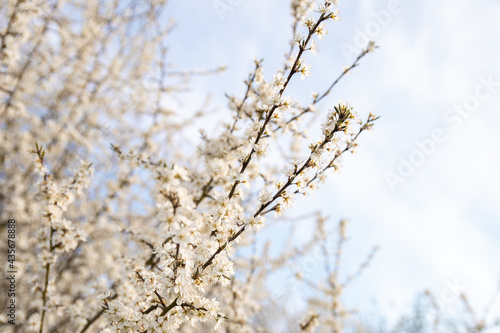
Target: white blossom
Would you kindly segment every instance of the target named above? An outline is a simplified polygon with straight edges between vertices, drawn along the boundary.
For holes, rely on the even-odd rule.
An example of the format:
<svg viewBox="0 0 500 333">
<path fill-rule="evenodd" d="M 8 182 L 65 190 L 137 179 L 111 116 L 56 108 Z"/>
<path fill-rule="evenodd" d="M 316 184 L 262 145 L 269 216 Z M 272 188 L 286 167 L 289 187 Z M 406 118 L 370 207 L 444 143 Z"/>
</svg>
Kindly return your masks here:
<svg viewBox="0 0 500 333">
<path fill-rule="evenodd" d="M 355 149 L 354 135 L 361 126 L 353 108 L 342 103 L 328 115 L 321 129 L 313 129 L 323 136 L 307 151 L 308 129 L 302 117 L 315 110 L 319 93 L 310 98 L 291 87 L 310 74 L 311 65 L 304 63 L 307 50 L 316 55 L 320 48 L 313 35 L 323 40 L 329 19 L 338 16 L 337 1 L 327 1 L 322 16 L 314 12 L 314 0 L 291 0 L 291 10 L 294 29 L 293 44 L 283 63 L 269 81 L 264 71 L 265 61 L 254 59 L 252 71 L 242 81 L 243 95 L 229 93 L 219 122 L 215 123 L 210 102 L 191 114 L 187 111 L 183 93 L 190 88 L 189 82 L 197 76 L 218 74 L 224 67 L 197 71 L 176 70 L 167 56 L 173 23 L 165 19 L 166 0 L 140 2 L 61 1 L 6 1 L 0 13 L 0 116 L 1 214 L 3 222 L 15 217 L 20 226 L 16 241 L 19 261 L 16 268 L 28 281 L 16 285 L 20 304 L 30 304 L 16 309 L 20 332 L 117 332 L 209 332 L 223 326 L 232 332 L 250 333 L 265 330 L 254 318 L 265 313 L 270 294 L 266 282 L 271 270 L 283 269 L 297 256 L 311 247 L 286 249 L 274 259 L 255 236 L 264 225 L 276 223 L 271 214 L 282 215 L 295 204 L 296 196 L 314 190 L 326 177 L 330 157 L 346 148 Z M 287 149 L 289 136 L 295 137 L 294 149 Z M 302 150 L 310 154 L 298 158 Z"/>
</svg>

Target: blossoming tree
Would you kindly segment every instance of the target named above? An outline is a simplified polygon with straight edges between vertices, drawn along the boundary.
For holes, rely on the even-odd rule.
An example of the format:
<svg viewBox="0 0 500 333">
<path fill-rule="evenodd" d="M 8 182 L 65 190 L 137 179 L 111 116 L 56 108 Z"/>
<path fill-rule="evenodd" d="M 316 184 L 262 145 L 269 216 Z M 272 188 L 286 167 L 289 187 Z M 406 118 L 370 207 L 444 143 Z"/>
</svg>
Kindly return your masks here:
<svg viewBox="0 0 500 333">
<path fill-rule="evenodd" d="M 321 126 L 308 134 L 304 119 L 318 115 L 317 108 L 342 78 L 359 64 L 361 59 L 376 48 L 372 42 L 322 93 L 314 93 L 306 106 L 292 99 L 288 87 L 312 74 L 304 56 L 309 52 L 316 55 L 321 40 L 328 34 L 327 27 L 340 19 L 337 1 L 291 0 L 293 36 L 283 67 L 266 80 L 263 61 L 255 60 L 254 69 L 245 81 L 244 96 L 228 96 L 228 115 L 213 137 L 203 131 L 197 147 L 184 146 L 193 120 L 209 117 L 204 109 L 186 121 L 165 99 L 181 96 L 192 77 L 217 74 L 223 67 L 201 72 L 175 72 L 166 61 L 172 24 L 165 17 L 166 1 L 5 0 L 0 6 L 0 228 L 5 231 L 9 218 L 17 220 L 17 262 L 18 273 L 16 326 L 2 314 L 1 331 L 24 332 L 207 332 L 221 327 L 228 332 L 265 332 L 269 319 L 264 318 L 271 302 L 279 299 L 266 288 L 268 276 L 321 243 L 325 256 L 336 260 L 326 263 L 326 284 L 314 283 L 300 272 L 295 275 L 325 295 L 311 300 L 308 315 L 293 320 L 297 331 L 311 332 L 315 330 L 340 332 L 347 310 L 343 309 L 339 296 L 351 280 L 340 282 L 338 270 L 345 233 L 345 221 L 340 222 L 338 243 L 328 242 L 324 216 L 315 214 L 317 230 L 312 240 L 299 246 L 293 244 L 280 254 L 273 254 L 256 240 L 260 228 L 281 218 L 292 219 L 285 214 L 298 196 L 309 195 L 323 182 L 330 171 L 338 169 L 340 156 L 355 150 L 360 133 L 370 129 L 377 117 L 370 113 L 363 121 L 348 103 L 331 104 Z M 282 142 L 293 143 L 281 156 L 274 153 Z M 9 300 L 2 293 L 0 303 L 4 308 Z"/>
</svg>

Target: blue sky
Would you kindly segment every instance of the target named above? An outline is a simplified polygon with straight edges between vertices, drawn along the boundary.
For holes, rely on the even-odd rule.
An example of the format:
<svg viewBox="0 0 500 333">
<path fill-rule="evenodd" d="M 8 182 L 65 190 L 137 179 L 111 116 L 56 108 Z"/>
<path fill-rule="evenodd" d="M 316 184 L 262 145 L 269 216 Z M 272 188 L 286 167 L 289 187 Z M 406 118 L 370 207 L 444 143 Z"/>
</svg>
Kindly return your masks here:
<svg viewBox="0 0 500 333">
<path fill-rule="evenodd" d="M 312 77 L 296 85 L 296 92 L 318 90 L 328 85 L 349 62 L 342 50 L 347 45 L 355 46 L 361 31 L 369 31 L 380 48 L 362 62 L 361 66 L 346 78 L 322 106 L 323 111 L 340 99 L 348 101 L 363 115 L 373 112 L 382 116 L 374 130 L 363 137 L 357 154 L 344 159 L 342 173 L 334 175 L 312 200 L 302 202 L 304 210 L 323 209 L 332 219 L 347 218 L 351 221 L 349 231 L 352 238 L 347 248 L 347 259 L 353 269 L 374 244 L 379 244 L 381 249 L 371 267 L 347 292 L 348 304 L 365 309 L 377 309 L 391 320 L 400 312 L 410 308 L 416 294 L 427 287 L 439 295 L 445 292 L 450 281 L 456 281 L 470 297 L 473 304 L 480 310 L 496 295 L 500 273 L 500 156 L 499 152 L 500 94 L 500 73 L 500 0 L 400 1 L 401 12 L 392 15 L 380 29 L 366 30 L 378 25 L 374 14 L 389 10 L 391 1 L 340 1 L 342 21 L 329 25 L 329 35 L 320 43 L 321 51 L 312 61 Z M 226 4 L 235 3 L 221 18 L 211 0 L 171 1 L 170 10 L 178 22 L 178 29 L 172 34 L 170 60 L 179 69 L 201 69 L 227 65 L 229 70 L 219 76 L 195 81 L 186 110 L 201 105 L 205 91 L 213 94 L 213 104 L 220 106 L 220 111 L 213 115 L 214 122 L 224 116 L 225 93 L 242 94 L 244 87 L 242 83 L 252 68 L 254 57 L 265 59 L 266 72 L 269 77 L 280 66 L 290 38 L 290 18 L 287 0 L 264 0 L 218 1 Z M 407 161 L 412 157 L 420 161 L 413 171 L 392 188 L 387 181 L 387 173 L 397 174 L 402 159 Z M 444 133 L 445 139 L 435 143 L 431 153 L 423 156 L 417 143 L 431 139 L 436 129 Z M 465 103 L 473 110 L 459 120 L 448 110 Z M 477 89 L 487 97 L 474 104 Z M 494 312 L 500 316 L 500 298 Z M 489 79 L 493 83 L 486 87 L 482 82 Z"/>
</svg>

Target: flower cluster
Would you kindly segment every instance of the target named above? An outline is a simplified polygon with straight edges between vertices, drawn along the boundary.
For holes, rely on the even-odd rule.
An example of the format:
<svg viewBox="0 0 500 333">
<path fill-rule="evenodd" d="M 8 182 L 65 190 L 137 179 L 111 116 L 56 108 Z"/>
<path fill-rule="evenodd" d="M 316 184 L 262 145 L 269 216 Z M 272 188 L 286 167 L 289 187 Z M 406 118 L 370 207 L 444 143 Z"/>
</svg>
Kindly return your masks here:
<svg viewBox="0 0 500 333">
<path fill-rule="evenodd" d="M 31 152 L 36 156 L 35 167 L 42 176 L 42 180 L 38 183 L 42 202 L 46 202 L 42 213 L 43 219 L 41 224 L 37 228 L 34 246 L 39 248 L 37 257 L 39 266 L 33 268 L 33 272 L 44 271 L 42 281 L 33 281 L 40 286 L 42 294 L 42 310 L 39 320 L 39 327 L 43 327 L 46 310 L 59 313 L 69 306 L 56 292 L 54 276 L 50 274 L 52 267 L 56 264 L 58 257 L 74 251 L 80 242 L 85 241 L 84 231 L 75 227 L 71 221 L 64 218 L 64 214 L 75 200 L 75 194 L 80 194 L 84 188 L 88 187 L 93 170 L 92 165 L 82 161 L 80 166 L 76 171 L 73 177 L 56 182 L 52 177 L 44 163 L 45 152 L 42 147 L 36 144 L 36 149 Z"/>
</svg>

